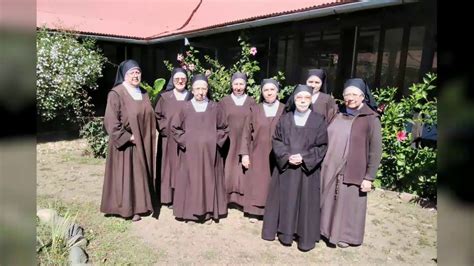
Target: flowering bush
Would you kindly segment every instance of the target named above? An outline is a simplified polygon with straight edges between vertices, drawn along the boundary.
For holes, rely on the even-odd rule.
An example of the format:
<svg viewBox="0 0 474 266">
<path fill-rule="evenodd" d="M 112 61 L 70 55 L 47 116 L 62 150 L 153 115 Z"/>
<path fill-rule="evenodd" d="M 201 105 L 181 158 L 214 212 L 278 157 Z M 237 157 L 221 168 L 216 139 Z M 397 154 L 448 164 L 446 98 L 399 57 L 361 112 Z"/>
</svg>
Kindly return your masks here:
<svg viewBox="0 0 474 266">
<path fill-rule="evenodd" d="M 436 200 L 437 163 L 436 152 L 436 147 L 432 147 L 419 145 L 415 138 L 413 130 L 407 130 L 410 128 L 421 127 L 424 125 L 437 125 L 437 98 L 430 99 L 427 94 L 435 88 L 434 83 L 437 76 L 434 74 L 427 74 L 423 83 L 418 84 L 414 84 L 409 88 L 410 92 L 409 96 L 403 98 L 399 101 L 395 100 L 397 88 L 387 88 L 378 90 L 373 94 L 379 104 L 379 111 L 384 112 L 381 118 L 383 145 L 383 152 L 381 164 L 376 182 L 376 186 L 381 186 L 393 190 L 411 192 L 423 197 L 427 197 Z"/>
<path fill-rule="evenodd" d="M 67 121 L 85 123 L 87 117 L 93 116 L 93 107 L 88 91 L 97 89 L 97 79 L 102 76 L 102 68 L 106 59 L 95 46 L 94 40 L 90 39 L 85 39 L 81 41 L 76 37 L 71 34 L 64 32 L 49 33 L 44 29 L 40 29 L 37 34 L 37 63 L 36 67 L 37 85 L 37 111 L 42 121 L 49 121 L 58 117 L 63 118 Z"/>
<path fill-rule="evenodd" d="M 230 94 L 231 78 L 232 74 L 236 72 L 242 72 L 247 74 L 247 91 L 249 95 L 258 101 L 260 96 L 259 83 L 255 81 L 255 74 L 260 70 L 259 63 L 254 58 L 258 51 L 256 47 L 252 47 L 243 37 L 239 37 L 238 41 L 241 47 L 241 51 L 237 61 L 229 69 L 216 60 L 207 55 L 204 55 L 205 64 L 211 67 L 205 68 L 198 58 L 199 51 L 191 46 L 188 46 L 188 50 L 183 54 L 177 54 L 177 60 L 180 66 L 188 71 L 189 76 L 191 80 L 194 73 L 204 73 L 208 76 L 209 84 L 212 89 L 212 96 L 215 101 L 218 101 L 225 96 Z M 281 100 L 292 91 L 292 86 L 287 86 L 280 89 L 279 95 Z M 272 77 L 276 79 L 281 83 L 285 78 L 283 72 L 278 72 L 278 76 Z M 164 61 L 165 64 L 170 71 L 173 69 L 173 65 L 168 61 Z"/>
</svg>

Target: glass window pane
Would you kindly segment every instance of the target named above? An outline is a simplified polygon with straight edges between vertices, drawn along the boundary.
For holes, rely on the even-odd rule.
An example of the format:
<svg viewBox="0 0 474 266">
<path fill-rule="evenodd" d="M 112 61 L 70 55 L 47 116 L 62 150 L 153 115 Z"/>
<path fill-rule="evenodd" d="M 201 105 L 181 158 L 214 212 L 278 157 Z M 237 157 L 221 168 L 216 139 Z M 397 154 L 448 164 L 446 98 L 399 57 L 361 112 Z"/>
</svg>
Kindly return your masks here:
<svg viewBox="0 0 474 266">
<path fill-rule="evenodd" d="M 277 58 L 277 69 L 280 71 L 284 72 L 286 77 L 288 78 L 288 73 L 291 68 L 292 60 L 294 60 L 294 36 L 292 35 L 285 35 L 279 37 L 278 45 Z"/>
<path fill-rule="evenodd" d="M 395 28 L 393 29 L 387 29 L 385 33 L 383 55 L 381 73 L 381 82 L 380 86 L 385 87 L 389 86 L 392 87 L 397 86 L 397 77 L 399 72 L 400 58 L 401 48 L 403 33 L 403 28 Z"/>
<path fill-rule="evenodd" d="M 437 52 L 435 52 L 434 55 L 432 67 L 432 71 L 436 73 L 437 71 Z"/>
<path fill-rule="evenodd" d="M 380 27 L 362 27 L 359 32 L 359 36 L 357 42 L 356 77 L 365 79 L 370 87 L 374 87 L 376 68 L 380 36 Z"/>
<path fill-rule="evenodd" d="M 408 50 L 406 67 L 404 81 L 404 94 L 408 93 L 408 87 L 414 83 L 418 82 L 419 73 L 421 62 L 423 47 L 423 41 L 425 33 L 425 27 L 421 26 L 417 27 L 413 27 L 410 29 L 410 33 Z"/>
<path fill-rule="evenodd" d="M 325 70 L 327 74 L 328 89 L 333 90 L 335 85 L 340 43 L 340 35 L 339 31 L 323 31 L 321 35 L 320 31 L 305 34 L 302 54 L 301 71 L 301 82 L 303 82 L 307 70 L 313 68 L 320 68 Z"/>
</svg>

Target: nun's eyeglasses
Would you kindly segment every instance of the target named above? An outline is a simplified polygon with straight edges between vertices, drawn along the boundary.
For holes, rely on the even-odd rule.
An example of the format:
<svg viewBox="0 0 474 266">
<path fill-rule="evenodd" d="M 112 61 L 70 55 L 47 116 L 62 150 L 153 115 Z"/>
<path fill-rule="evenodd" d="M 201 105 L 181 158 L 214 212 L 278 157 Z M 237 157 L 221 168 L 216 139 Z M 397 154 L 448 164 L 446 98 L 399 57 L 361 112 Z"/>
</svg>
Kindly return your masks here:
<svg viewBox="0 0 474 266">
<path fill-rule="evenodd" d="M 184 81 L 187 79 L 184 77 L 178 77 L 173 79 L 176 81 Z"/>
<path fill-rule="evenodd" d="M 311 100 L 312 98 L 312 96 L 304 96 L 298 95 L 294 98 L 298 100 L 304 100 L 302 99 L 307 100 Z"/>
<path fill-rule="evenodd" d="M 349 93 L 345 94 L 343 94 L 344 99 L 345 98 L 349 98 L 351 97 L 353 98 L 362 96 L 361 94 Z"/>
<path fill-rule="evenodd" d="M 141 75 L 141 71 L 137 70 L 132 70 L 134 71 L 129 71 L 125 73 L 128 75 L 133 76 L 137 75 Z"/>
</svg>

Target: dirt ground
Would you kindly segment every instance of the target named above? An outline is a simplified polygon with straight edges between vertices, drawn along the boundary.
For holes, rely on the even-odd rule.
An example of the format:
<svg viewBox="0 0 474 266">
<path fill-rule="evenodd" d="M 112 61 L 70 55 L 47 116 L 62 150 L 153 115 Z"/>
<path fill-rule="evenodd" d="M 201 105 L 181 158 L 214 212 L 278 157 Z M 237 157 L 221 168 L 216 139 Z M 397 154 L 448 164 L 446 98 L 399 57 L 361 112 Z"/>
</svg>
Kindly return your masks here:
<svg viewBox="0 0 474 266">
<path fill-rule="evenodd" d="M 137 245 L 142 245 L 152 249 L 149 262 L 171 264 L 239 264 L 243 263 L 264 264 L 348 264 L 357 265 L 362 264 L 427 265 L 436 264 L 437 256 L 437 210 L 424 208 L 412 203 L 405 203 L 398 198 L 396 192 L 377 190 L 369 194 L 365 237 L 363 246 L 344 249 L 328 247 L 322 240 L 310 252 L 299 252 L 295 243 L 290 247 L 284 247 L 277 241 L 265 241 L 260 238 L 262 222 L 252 223 L 238 210 L 231 209 L 227 218 L 212 224 L 189 224 L 176 221 L 172 214 L 172 210 L 162 207 L 159 219 L 146 217 L 130 226 L 124 233 L 134 237 L 139 240 Z M 48 142 L 37 145 L 37 195 L 42 198 L 55 199 L 77 205 L 88 204 L 96 207 L 98 219 L 112 219 L 99 216 L 99 206 L 101 197 L 105 160 L 92 158 L 83 154 L 87 146 L 85 140 Z M 116 249 L 128 249 L 127 243 L 116 246 Z M 131 258 L 130 263 L 141 263 Z M 91 261 L 95 264 L 101 261 Z"/>
</svg>

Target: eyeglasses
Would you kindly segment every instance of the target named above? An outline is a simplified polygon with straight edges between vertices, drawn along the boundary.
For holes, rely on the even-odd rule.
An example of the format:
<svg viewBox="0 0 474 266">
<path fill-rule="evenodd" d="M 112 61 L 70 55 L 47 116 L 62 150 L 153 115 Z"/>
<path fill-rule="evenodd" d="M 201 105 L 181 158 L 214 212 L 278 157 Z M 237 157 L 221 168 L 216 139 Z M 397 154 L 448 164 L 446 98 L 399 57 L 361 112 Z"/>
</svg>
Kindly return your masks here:
<svg viewBox="0 0 474 266">
<path fill-rule="evenodd" d="M 352 97 L 352 98 L 364 96 L 362 94 L 348 93 L 342 95 L 344 96 L 342 97 L 347 98 Z"/>
<path fill-rule="evenodd" d="M 176 81 L 184 81 L 187 79 L 184 77 L 178 77 L 173 79 Z"/>
<path fill-rule="evenodd" d="M 294 98 L 297 100 L 304 100 L 302 99 L 307 100 L 311 100 L 312 98 L 312 96 L 301 96 L 299 95 Z"/>
<path fill-rule="evenodd" d="M 137 70 L 133 70 L 135 71 L 129 71 L 125 74 L 132 76 L 137 75 L 141 75 L 141 71 Z"/>
</svg>

